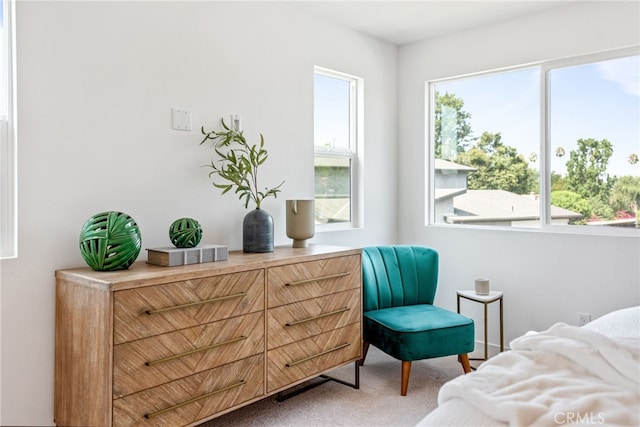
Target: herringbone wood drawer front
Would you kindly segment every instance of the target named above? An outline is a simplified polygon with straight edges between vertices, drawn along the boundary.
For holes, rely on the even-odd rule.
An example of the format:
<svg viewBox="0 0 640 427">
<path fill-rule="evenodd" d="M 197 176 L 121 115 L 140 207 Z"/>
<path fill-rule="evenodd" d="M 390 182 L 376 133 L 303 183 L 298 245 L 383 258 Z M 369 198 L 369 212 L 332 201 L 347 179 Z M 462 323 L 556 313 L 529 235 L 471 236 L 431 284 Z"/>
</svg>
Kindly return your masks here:
<svg viewBox="0 0 640 427">
<path fill-rule="evenodd" d="M 350 256 L 298 263 L 289 265 L 271 268 L 268 271 L 268 307 L 270 308 L 289 303 L 318 297 L 337 292 L 360 287 L 361 279 L 360 255 Z"/>
<path fill-rule="evenodd" d="M 264 318 L 263 311 L 249 314 L 156 336 L 116 345 L 114 349 L 114 378 L 113 393 L 116 398 L 216 367 L 236 360 L 260 353 L 264 351 Z"/>
<path fill-rule="evenodd" d="M 188 280 L 162 285 L 131 289 L 115 292 L 114 299 L 114 344 L 139 339 L 247 313 L 262 310 L 264 306 L 264 270 L 253 270 L 246 272 Z"/>
<path fill-rule="evenodd" d="M 271 392 L 307 377 L 311 377 L 325 370 L 359 358 L 361 351 L 361 335 L 360 322 L 343 328 L 334 330 L 326 333 L 302 340 L 268 351 L 267 376 L 267 392 Z"/>
<path fill-rule="evenodd" d="M 213 414 L 264 394 L 263 374 L 264 359 L 262 354 L 226 365 L 115 400 L 113 404 L 113 426 L 183 426 L 203 419 Z"/>
<path fill-rule="evenodd" d="M 271 349 L 345 326 L 349 324 L 360 322 L 361 318 L 360 289 L 355 289 L 348 291 L 340 292 L 322 297 L 282 306 L 268 310 L 268 348 Z"/>
</svg>

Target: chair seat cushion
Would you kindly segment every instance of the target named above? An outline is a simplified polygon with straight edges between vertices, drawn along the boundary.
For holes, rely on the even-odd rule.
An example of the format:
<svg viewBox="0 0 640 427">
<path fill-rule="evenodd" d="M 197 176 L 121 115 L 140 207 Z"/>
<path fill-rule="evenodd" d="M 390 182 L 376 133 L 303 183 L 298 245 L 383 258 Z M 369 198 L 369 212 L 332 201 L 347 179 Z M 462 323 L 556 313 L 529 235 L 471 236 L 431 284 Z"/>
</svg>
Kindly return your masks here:
<svg viewBox="0 0 640 427">
<path fill-rule="evenodd" d="M 413 305 L 387 308 L 365 312 L 363 318 L 363 328 L 364 340 L 399 360 L 409 361 L 467 353 L 472 352 L 474 348 L 474 323 L 472 319 L 448 310 L 426 304 Z"/>
</svg>

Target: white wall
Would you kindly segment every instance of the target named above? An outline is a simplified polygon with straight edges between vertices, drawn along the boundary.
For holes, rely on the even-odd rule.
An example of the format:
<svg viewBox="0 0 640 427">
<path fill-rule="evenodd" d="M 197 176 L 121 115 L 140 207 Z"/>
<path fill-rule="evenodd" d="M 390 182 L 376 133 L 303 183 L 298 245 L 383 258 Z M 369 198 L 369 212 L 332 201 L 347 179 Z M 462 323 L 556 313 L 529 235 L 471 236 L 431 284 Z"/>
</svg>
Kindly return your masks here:
<svg viewBox="0 0 640 427">
<path fill-rule="evenodd" d="M 463 228 L 425 227 L 425 146 L 425 82 L 429 80 L 568 56 L 588 53 L 640 44 L 639 2 L 614 3 L 583 2 L 504 23 L 402 46 L 399 50 L 398 72 L 399 82 L 399 182 L 400 188 L 416 189 L 399 193 L 399 242 L 426 244 L 439 250 L 441 257 L 439 286 L 436 303 L 454 309 L 456 305 L 455 290 L 472 288 L 474 278 L 486 276 L 491 279 L 492 287 L 504 290 L 506 344 L 515 337 L 529 330 L 541 330 L 560 320 L 575 325 L 578 312 L 592 313 L 593 319 L 610 310 L 638 304 L 640 299 L 640 242 L 638 238 L 600 237 L 520 231 L 504 231 Z M 477 319 L 477 330 L 482 328 L 480 306 L 467 305 L 465 309 Z M 496 304 L 489 326 L 495 333 L 489 341 L 497 344 Z"/>
<path fill-rule="evenodd" d="M 186 215 L 200 220 L 204 230 L 203 242 L 226 244 L 232 249 L 241 249 L 241 222 L 246 211 L 234 195 L 221 196 L 207 178 L 211 149 L 199 145 L 201 124 L 210 129 L 232 113 L 241 115 L 244 132 L 253 139 L 263 132 L 270 156 L 260 178 L 265 186 L 286 181 L 279 198 L 266 201 L 262 207 L 274 216 L 276 244 L 289 245 L 284 226 L 284 205 L 287 198 L 313 197 L 313 65 L 321 65 L 365 78 L 365 178 L 367 190 L 365 229 L 318 234 L 312 241 L 356 246 L 395 240 L 396 138 L 396 47 L 302 14 L 288 4 L 199 2 L 17 2 L 19 167 L 19 258 L 1 263 L 2 425 L 45 425 L 53 423 L 54 270 L 84 264 L 78 252 L 78 236 L 85 219 L 104 210 L 120 210 L 134 216 L 141 229 L 144 247 L 169 246 L 168 227 L 173 220 Z M 193 132 L 171 130 L 171 107 L 192 110 Z"/>
</svg>

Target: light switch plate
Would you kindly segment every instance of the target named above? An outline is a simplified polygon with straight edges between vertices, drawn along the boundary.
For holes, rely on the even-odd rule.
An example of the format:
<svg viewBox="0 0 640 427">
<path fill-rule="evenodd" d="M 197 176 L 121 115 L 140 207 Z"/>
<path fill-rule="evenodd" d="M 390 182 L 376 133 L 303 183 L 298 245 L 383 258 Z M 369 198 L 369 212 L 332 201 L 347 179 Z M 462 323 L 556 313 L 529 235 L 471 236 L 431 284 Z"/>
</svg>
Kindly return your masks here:
<svg viewBox="0 0 640 427">
<path fill-rule="evenodd" d="M 187 110 L 172 108 L 172 128 L 176 130 L 190 131 L 192 130 L 191 117 L 191 112 Z"/>
</svg>

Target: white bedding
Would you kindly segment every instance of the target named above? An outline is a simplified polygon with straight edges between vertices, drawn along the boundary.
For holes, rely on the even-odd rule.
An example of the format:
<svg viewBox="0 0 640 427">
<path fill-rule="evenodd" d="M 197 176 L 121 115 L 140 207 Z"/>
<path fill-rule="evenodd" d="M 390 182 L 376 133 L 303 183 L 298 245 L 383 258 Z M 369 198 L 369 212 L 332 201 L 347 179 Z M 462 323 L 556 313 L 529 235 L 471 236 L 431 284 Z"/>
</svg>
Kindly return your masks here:
<svg viewBox="0 0 640 427">
<path fill-rule="evenodd" d="M 540 333 L 529 333 L 510 342 L 511 351 L 501 353 L 481 365 L 476 372 L 456 378 L 442 386 L 438 397 L 439 407 L 420 422 L 420 426 L 470 425 L 487 426 L 505 425 L 520 426 L 532 425 L 549 426 L 567 423 L 599 425 L 640 425 L 640 333 L 640 306 L 607 315 L 582 328 L 559 323 Z"/>
<path fill-rule="evenodd" d="M 610 337 L 631 338 L 640 338 L 640 306 L 636 306 L 614 311 L 603 316 L 587 324 L 583 328 L 595 331 Z"/>
</svg>

